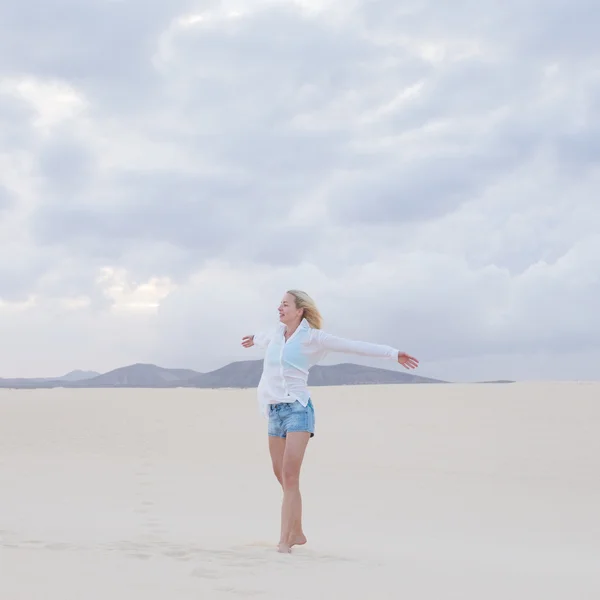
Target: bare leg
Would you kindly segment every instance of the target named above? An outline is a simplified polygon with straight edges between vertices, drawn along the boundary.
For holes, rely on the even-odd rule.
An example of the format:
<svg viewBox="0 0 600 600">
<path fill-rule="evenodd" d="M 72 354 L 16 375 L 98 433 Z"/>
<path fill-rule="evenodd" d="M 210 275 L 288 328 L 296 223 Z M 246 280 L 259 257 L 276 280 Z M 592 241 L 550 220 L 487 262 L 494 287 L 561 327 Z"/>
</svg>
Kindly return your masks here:
<svg viewBox="0 0 600 600">
<path fill-rule="evenodd" d="M 287 439 L 273 436 L 269 436 L 268 440 L 269 442 L 269 450 L 272 462 L 273 472 L 283 489 L 282 470 L 283 472 L 283 462 L 286 445 L 286 440 Z"/>
<path fill-rule="evenodd" d="M 281 517 L 281 537 L 278 551 L 285 553 L 290 552 L 293 545 L 306 543 L 306 539 L 302 531 L 302 502 L 299 485 L 300 472 L 307 445 L 311 434 L 307 432 L 290 432 L 287 437 L 283 459 L 282 474 L 283 490 L 284 492 Z"/>
<path fill-rule="evenodd" d="M 274 473 L 283 490 L 283 480 L 282 475 L 284 454 L 286 446 L 286 439 L 274 436 L 269 436 L 269 449 Z M 280 543 L 283 543 L 283 530 L 280 533 Z"/>
</svg>

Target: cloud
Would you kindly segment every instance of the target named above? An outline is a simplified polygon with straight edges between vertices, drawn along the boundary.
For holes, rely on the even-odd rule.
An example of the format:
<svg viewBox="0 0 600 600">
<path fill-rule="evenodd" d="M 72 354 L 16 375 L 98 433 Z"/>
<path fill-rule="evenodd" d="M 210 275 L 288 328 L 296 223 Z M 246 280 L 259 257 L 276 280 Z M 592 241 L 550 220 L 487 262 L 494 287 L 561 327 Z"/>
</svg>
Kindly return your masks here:
<svg viewBox="0 0 600 600">
<path fill-rule="evenodd" d="M 205 370 L 244 356 L 237 339 L 250 328 L 268 326 L 284 289 L 302 286 L 320 301 L 329 328 L 342 335 L 401 345 L 421 356 L 423 374 L 469 378 L 498 369 L 527 377 L 522 361 L 535 361 L 535 376 L 555 377 L 557 361 L 568 366 L 561 376 L 595 376 L 600 324 L 595 308 L 600 276 L 598 185 L 600 94 L 596 26 L 598 8 L 588 0 L 493 4 L 466 1 L 448 6 L 438 2 L 254 2 L 219 1 L 158 3 L 53 0 L 0 7 L 0 193 L 0 327 L 5 335 L 26 340 L 2 356 L 8 375 L 77 368 L 105 369 L 144 359 Z M 584 366 L 564 357 L 581 355 Z M 118 355 L 109 348 L 123 338 Z"/>
</svg>

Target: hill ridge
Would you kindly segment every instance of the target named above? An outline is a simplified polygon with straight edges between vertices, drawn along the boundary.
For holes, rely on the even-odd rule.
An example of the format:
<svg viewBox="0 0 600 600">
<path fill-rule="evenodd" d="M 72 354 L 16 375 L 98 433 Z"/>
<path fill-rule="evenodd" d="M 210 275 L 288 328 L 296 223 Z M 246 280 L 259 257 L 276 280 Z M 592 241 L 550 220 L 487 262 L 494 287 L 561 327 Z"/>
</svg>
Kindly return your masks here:
<svg viewBox="0 0 600 600">
<path fill-rule="evenodd" d="M 223 388 L 245 388 L 257 386 L 262 372 L 263 359 L 236 361 L 209 372 L 203 373 L 191 369 L 167 368 L 151 363 L 136 363 L 118 368 L 86 379 L 44 378 L 22 378 L 0 379 L 0 388 L 38 388 L 59 387 L 82 388 L 109 387 L 154 387 L 159 388 L 172 387 Z M 316 365 L 310 370 L 308 383 L 313 386 L 406 383 L 446 383 L 440 380 L 389 369 L 359 365 L 352 363 L 341 363 L 333 365 Z"/>
</svg>

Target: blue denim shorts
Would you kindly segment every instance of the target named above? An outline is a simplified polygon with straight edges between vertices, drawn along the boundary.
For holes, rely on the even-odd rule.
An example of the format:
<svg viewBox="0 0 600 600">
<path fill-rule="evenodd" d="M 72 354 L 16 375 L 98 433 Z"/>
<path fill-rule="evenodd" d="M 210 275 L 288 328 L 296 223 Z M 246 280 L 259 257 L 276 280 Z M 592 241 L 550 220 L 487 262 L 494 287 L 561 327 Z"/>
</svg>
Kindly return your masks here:
<svg viewBox="0 0 600 600">
<path fill-rule="evenodd" d="M 291 432 L 310 432 L 310 437 L 314 437 L 315 425 L 315 417 L 314 408 L 310 398 L 306 408 L 297 400 L 291 403 L 284 403 L 269 405 L 268 435 L 277 437 L 286 438 L 287 434 Z"/>
</svg>

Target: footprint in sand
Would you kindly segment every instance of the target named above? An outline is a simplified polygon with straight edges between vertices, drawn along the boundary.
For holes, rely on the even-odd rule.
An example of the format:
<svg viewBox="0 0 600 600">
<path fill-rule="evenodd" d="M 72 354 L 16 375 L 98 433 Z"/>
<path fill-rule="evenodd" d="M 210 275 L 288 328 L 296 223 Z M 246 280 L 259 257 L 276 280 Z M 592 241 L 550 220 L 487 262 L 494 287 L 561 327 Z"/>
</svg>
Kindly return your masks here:
<svg viewBox="0 0 600 600">
<path fill-rule="evenodd" d="M 64 551 L 72 549 L 75 549 L 75 547 L 65 543 L 50 543 L 44 545 L 43 548 L 48 550 L 59 551 Z"/>
<path fill-rule="evenodd" d="M 106 551 L 111 553 L 114 552 L 122 553 L 131 558 L 142 560 L 148 560 L 152 558 L 153 554 L 149 544 L 126 541 L 127 542 L 121 542 L 117 544 L 112 544 L 106 547 Z"/>
<path fill-rule="evenodd" d="M 153 557 L 150 555 L 134 553 L 129 554 L 130 557 L 135 558 L 141 560 L 148 560 Z"/>
<path fill-rule="evenodd" d="M 213 570 L 203 567 L 196 567 L 191 573 L 192 576 L 205 579 L 217 579 L 220 577 L 218 573 Z"/>
<path fill-rule="evenodd" d="M 16 550 L 21 549 L 21 546 L 17 544 L 9 543 L 1 543 L 0 546 L 0 548 L 5 549 L 12 550 Z"/>
<path fill-rule="evenodd" d="M 138 501 L 134 513 L 145 517 L 141 525 L 144 537 L 151 538 L 155 540 L 166 534 L 161 520 L 153 516 L 155 503 L 152 498 L 153 476 L 154 463 L 152 459 L 144 456 L 136 473 L 137 485 L 137 489 L 135 494 Z"/>
<path fill-rule="evenodd" d="M 257 590 L 252 590 L 232 587 L 230 586 L 215 587 L 215 591 L 222 592 L 230 594 L 234 594 L 246 597 L 251 596 L 249 597 L 264 595 L 265 592 Z"/>
<path fill-rule="evenodd" d="M 163 551 L 163 555 L 172 558 L 179 560 L 186 561 L 190 560 L 194 557 L 189 551 L 183 550 L 178 550 L 173 549 L 169 550 Z"/>
<path fill-rule="evenodd" d="M 36 549 L 37 548 L 42 548 L 46 546 L 46 543 L 42 541 L 38 540 L 27 540 L 22 543 L 23 547 Z"/>
<path fill-rule="evenodd" d="M 148 532 L 149 532 L 153 535 L 158 536 L 166 535 L 166 530 L 162 526 L 162 521 L 157 518 L 147 518 L 144 523 L 144 526 Z"/>
</svg>

